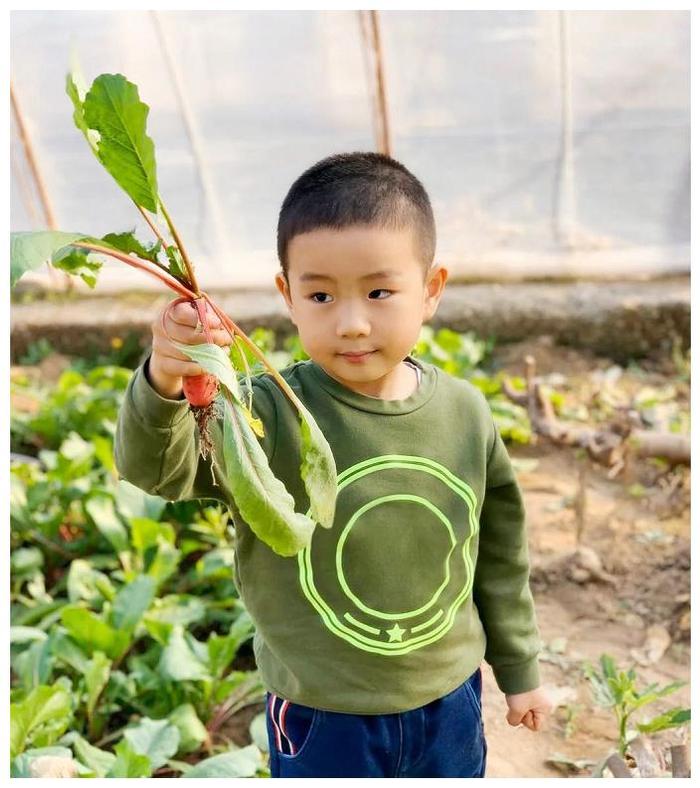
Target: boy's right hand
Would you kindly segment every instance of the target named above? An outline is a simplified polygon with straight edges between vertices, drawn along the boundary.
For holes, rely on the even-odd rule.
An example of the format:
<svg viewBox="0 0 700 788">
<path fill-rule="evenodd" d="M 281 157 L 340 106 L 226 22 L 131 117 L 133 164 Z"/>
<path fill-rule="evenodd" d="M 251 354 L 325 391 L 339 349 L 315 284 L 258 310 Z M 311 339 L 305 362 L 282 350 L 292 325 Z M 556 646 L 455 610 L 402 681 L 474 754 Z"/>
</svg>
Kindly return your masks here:
<svg viewBox="0 0 700 788">
<path fill-rule="evenodd" d="M 204 375 L 206 371 L 178 350 L 169 339 L 168 335 L 174 340 L 183 344 L 202 344 L 207 342 L 206 334 L 201 330 L 197 330 L 198 316 L 194 307 L 189 302 L 183 302 L 174 306 L 166 316 L 169 306 L 165 305 L 152 324 L 153 342 L 151 355 L 148 367 L 148 378 L 153 388 L 162 396 L 169 399 L 178 399 L 182 397 L 182 377 Z M 229 333 L 225 330 L 216 314 L 206 304 L 206 312 L 213 341 L 218 345 L 228 349 L 232 343 Z M 164 321 L 167 335 L 163 329 Z"/>
</svg>

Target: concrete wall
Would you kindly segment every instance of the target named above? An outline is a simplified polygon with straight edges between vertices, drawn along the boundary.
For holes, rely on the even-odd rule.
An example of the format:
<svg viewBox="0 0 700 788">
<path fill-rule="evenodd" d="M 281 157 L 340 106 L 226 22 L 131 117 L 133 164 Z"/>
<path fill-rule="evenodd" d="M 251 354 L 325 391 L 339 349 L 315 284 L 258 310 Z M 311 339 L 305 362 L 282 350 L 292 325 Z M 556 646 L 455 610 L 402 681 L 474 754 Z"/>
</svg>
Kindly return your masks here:
<svg viewBox="0 0 700 788">
<path fill-rule="evenodd" d="M 438 255 L 455 275 L 490 276 L 644 273 L 689 269 L 689 62 L 690 14 L 684 11 L 437 11 L 382 11 L 381 20 L 394 154 L 422 179 L 433 201 L 438 227 Z M 11 73 L 61 229 L 101 233 L 145 226 L 130 202 L 95 161 L 73 123 L 63 84 L 73 46 L 88 82 L 101 72 L 120 72 L 139 85 L 141 98 L 150 105 L 149 132 L 156 144 L 160 191 L 198 266 L 204 286 L 269 284 L 276 269 L 275 234 L 278 209 L 290 184 L 303 169 L 333 151 L 374 149 L 371 97 L 357 11 L 230 12 L 24 11 L 11 13 Z M 22 150 L 12 127 L 11 228 L 16 231 L 42 226 L 27 207 L 33 202 Z M 103 288 L 143 285 L 143 276 L 118 268 L 104 278 Z M 168 69 L 167 51 L 176 65 Z M 185 106 L 177 97 L 178 80 Z"/>
</svg>

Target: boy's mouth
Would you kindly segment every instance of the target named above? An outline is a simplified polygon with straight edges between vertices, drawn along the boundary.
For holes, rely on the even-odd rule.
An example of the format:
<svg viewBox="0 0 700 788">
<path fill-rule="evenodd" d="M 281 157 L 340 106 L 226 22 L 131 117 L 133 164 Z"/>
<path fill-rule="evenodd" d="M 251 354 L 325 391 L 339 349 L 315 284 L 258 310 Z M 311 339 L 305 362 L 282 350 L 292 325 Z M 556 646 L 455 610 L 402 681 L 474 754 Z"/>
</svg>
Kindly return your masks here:
<svg viewBox="0 0 700 788">
<path fill-rule="evenodd" d="M 375 351 L 371 350 L 372 351 L 355 351 L 351 352 L 341 353 L 339 355 L 344 358 L 348 361 L 352 363 L 358 363 L 363 361 L 371 356 Z"/>
</svg>

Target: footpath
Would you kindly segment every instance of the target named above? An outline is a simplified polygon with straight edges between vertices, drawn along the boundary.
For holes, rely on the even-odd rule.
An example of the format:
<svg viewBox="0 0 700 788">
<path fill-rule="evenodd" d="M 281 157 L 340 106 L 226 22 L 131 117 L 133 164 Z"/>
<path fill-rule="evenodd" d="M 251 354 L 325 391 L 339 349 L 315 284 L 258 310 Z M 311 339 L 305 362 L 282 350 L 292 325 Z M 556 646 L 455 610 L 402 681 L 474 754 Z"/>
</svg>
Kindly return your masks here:
<svg viewBox="0 0 700 788">
<path fill-rule="evenodd" d="M 503 282 L 499 283 L 448 284 L 437 314 L 429 324 L 436 329 L 445 326 L 457 331 L 473 331 L 480 337 L 492 337 L 500 343 L 522 340 L 530 336 L 550 335 L 557 344 L 584 347 L 619 362 L 629 358 L 666 353 L 678 337 L 683 348 L 689 347 L 691 299 L 690 276 L 676 275 L 642 281 Z M 109 349 L 115 337 L 124 340 L 134 334 L 145 348 L 149 341 L 152 322 L 161 306 L 170 300 L 170 295 L 150 292 L 130 292 L 117 295 L 52 295 L 31 300 L 26 294 L 11 306 L 11 353 L 13 362 L 25 354 L 31 343 L 45 337 L 58 352 L 74 354 Z M 260 324 L 273 329 L 282 337 L 295 331 L 281 297 L 274 289 L 251 289 L 210 293 L 232 319 L 247 333 Z"/>
</svg>

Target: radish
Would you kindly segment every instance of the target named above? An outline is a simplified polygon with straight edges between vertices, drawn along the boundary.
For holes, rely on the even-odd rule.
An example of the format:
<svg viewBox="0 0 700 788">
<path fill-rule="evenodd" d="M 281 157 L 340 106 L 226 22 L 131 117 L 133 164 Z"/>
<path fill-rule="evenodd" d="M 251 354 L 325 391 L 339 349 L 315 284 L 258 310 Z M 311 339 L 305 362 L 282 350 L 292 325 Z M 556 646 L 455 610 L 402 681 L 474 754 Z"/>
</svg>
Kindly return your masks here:
<svg viewBox="0 0 700 788">
<path fill-rule="evenodd" d="M 189 403 L 199 430 L 200 440 L 200 452 L 205 459 L 210 453 L 212 446 L 208 428 L 210 420 L 216 415 L 215 406 L 215 399 L 219 389 L 219 382 L 216 376 L 206 373 L 199 375 L 183 377 L 183 392 Z M 162 317 L 162 325 L 164 333 L 168 336 L 165 326 L 165 317 L 176 304 L 187 302 L 196 310 L 199 324 L 209 343 L 214 344 L 206 311 L 206 301 L 204 297 L 194 298 L 181 297 L 172 302 Z"/>
<path fill-rule="evenodd" d="M 213 403 L 219 388 L 218 378 L 210 374 L 183 377 L 183 391 L 192 408 L 207 408 Z M 209 343 L 214 343 L 211 333 L 206 312 L 206 303 L 202 297 L 189 301 L 197 313 L 199 322 Z"/>
</svg>

